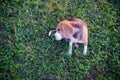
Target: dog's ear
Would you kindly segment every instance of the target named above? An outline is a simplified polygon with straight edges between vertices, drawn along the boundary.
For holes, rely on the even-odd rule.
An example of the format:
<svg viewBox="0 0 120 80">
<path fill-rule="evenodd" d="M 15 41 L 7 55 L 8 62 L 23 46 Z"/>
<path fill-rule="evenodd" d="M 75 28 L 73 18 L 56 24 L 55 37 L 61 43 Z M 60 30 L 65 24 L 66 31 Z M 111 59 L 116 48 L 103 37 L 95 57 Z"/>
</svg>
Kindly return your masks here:
<svg viewBox="0 0 120 80">
<path fill-rule="evenodd" d="M 70 37 L 74 34 L 74 30 L 73 27 L 69 24 L 71 23 L 65 22 L 64 23 L 63 22 L 61 26 L 62 30 L 62 33 L 64 37 L 65 38 L 69 38 L 67 39 L 72 38 Z"/>
</svg>

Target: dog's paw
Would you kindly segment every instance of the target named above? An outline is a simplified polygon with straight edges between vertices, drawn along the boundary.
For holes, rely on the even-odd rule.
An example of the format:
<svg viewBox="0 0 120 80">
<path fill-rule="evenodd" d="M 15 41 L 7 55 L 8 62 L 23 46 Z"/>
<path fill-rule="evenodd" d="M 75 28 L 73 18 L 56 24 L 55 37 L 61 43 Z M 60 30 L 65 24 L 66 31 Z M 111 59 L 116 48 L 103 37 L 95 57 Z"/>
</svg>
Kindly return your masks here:
<svg viewBox="0 0 120 80">
<path fill-rule="evenodd" d="M 72 51 L 69 50 L 68 53 L 70 55 L 72 55 Z"/>
<path fill-rule="evenodd" d="M 83 55 L 87 55 L 87 51 L 84 50 L 83 53 Z"/>
<path fill-rule="evenodd" d="M 70 55 L 72 55 L 72 53 L 67 53 Z"/>
</svg>

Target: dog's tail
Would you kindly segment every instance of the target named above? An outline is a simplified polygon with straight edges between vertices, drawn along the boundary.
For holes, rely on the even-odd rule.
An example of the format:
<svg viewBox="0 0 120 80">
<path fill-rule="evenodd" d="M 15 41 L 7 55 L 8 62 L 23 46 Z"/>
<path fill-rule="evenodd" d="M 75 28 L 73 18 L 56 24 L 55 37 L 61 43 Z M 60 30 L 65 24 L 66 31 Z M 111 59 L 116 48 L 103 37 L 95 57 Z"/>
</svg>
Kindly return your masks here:
<svg viewBox="0 0 120 80">
<path fill-rule="evenodd" d="M 49 31 L 49 32 L 48 36 L 50 36 L 52 32 L 55 32 L 57 30 L 53 30 Z"/>
</svg>

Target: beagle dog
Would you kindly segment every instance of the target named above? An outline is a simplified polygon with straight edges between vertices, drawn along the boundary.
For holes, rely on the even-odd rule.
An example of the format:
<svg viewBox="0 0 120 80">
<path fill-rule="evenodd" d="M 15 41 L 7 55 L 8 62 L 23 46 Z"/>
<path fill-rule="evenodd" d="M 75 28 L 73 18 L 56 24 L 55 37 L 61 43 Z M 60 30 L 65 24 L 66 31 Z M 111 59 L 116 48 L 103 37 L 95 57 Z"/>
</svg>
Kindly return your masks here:
<svg viewBox="0 0 120 80">
<path fill-rule="evenodd" d="M 49 36 L 50 36 L 52 32 L 55 32 L 54 37 L 55 35 L 55 40 L 60 40 L 65 39 L 68 43 L 69 41 L 69 45 L 68 54 L 72 54 L 72 46 L 74 43 L 77 48 L 79 43 L 83 43 L 84 44 L 84 48 L 83 53 L 85 56 L 87 53 L 88 39 L 88 28 L 86 23 L 82 20 L 78 18 L 72 18 L 74 19 L 65 20 L 61 22 L 57 25 L 56 30 L 52 30 L 49 32 Z"/>
</svg>

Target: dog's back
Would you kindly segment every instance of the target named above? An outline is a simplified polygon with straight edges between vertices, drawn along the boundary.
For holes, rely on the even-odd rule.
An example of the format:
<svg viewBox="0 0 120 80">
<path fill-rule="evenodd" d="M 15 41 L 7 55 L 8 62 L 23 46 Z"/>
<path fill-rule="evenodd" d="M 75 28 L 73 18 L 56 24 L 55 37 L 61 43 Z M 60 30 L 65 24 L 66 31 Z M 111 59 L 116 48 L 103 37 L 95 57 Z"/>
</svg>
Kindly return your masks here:
<svg viewBox="0 0 120 80">
<path fill-rule="evenodd" d="M 68 19 L 68 21 L 80 21 L 80 19 L 78 18 L 70 18 L 72 19 Z"/>
</svg>

